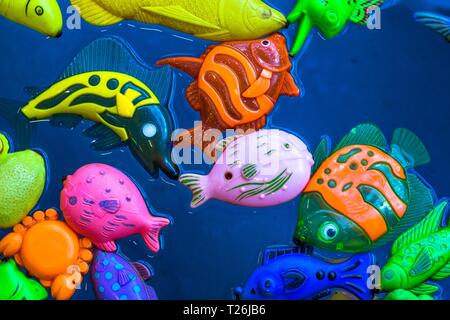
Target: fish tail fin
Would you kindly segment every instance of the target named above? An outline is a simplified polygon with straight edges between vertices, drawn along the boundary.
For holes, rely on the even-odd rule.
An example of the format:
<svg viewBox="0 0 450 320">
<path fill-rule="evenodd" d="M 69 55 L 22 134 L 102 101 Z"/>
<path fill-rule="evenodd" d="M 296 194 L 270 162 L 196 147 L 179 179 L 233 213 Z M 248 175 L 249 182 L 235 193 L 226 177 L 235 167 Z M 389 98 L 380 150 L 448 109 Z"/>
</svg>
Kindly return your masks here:
<svg viewBox="0 0 450 320">
<path fill-rule="evenodd" d="M 356 255 L 345 261 L 339 265 L 340 269 L 339 275 L 344 284 L 349 291 L 357 296 L 360 300 L 371 300 L 373 297 L 373 289 L 369 288 L 369 279 L 368 272 L 370 267 L 375 265 L 376 261 L 374 255 L 370 253 L 365 253 L 363 254 Z"/>
<path fill-rule="evenodd" d="M 432 160 L 423 142 L 414 133 L 407 129 L 399 128 L 395 130 L 392 141 L 392 145 L 396 145 L 404 151 L 413 158 L 415 167 L 421 166 L 427 164 Z"/>
<path fill-rule="evenodd" d="M 417 12 L 414 16 L 415 20 L 423 24 L 436 32 L 446 39 L 450 43 L 450 18 L 445 16 L 434 13 L 428 12 Z"/>
<path fill-rule="evenodd" d="M 193 57 L 172 57 L 170 58 L 162 59 L 157 62 L 158 66 L 170 65 L 172 67 L 180 70 L 190 75 L 194 78 L 197 78 L 200 72 L 200 70 L 204 61 L 202 59 Z"/>
<path fill-rule="evenodd" d="M 159 238 L 160 232 L 163 228 L 170 224 L 170 220 L 166 218 L 160 217 L 152 217 L 150 222 L 141 235 L 147 247 L 154 252 L 158 252 L 161 246 Z"/>
<path fill-rule="evenodd" d="M 193 195 L 193 198 L 191 204 L 191 208 L 196 208 L 200 206 L 206 202 L 211 198 L 208 192 L 208 178 L 209 177 L 195 174 L 185 174 L 180 177 L 179 181 L 184 185 L 190 189 Z"/>
<path fill-rule="evenodd" d="M 31 125 L 28 119 L 22 114 L 21 109 L 27 104 L 7 99 L 0 99 L 0 117 L 4 118 L 11 126 L 14 131 L 16 137 L 14 145 L 16 150 L 19 151 L 29 148 L 31 143 Z"/>
<path fill-rule="evenodd" d="M 88 23 L 99 26 L 107 26 L 115 24 L 123 21 L 123 18 L 117 16 L 110 12 L 95 1 L 91 0 L 71 0 L 73 6 L 77 7 L 80 14 Z"/>
</svg>

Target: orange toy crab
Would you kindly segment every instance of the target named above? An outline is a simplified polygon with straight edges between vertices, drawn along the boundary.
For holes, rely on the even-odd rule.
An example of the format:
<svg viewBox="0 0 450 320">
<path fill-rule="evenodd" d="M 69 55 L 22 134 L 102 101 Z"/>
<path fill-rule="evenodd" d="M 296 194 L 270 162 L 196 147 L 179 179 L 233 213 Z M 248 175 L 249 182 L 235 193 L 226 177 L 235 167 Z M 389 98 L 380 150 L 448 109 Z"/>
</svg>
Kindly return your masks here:
<svg viewBox="0 0 450 320">
<path fill-rule="evenodd" d="M 51 289 L 52 296 L 58 300 L 69 300 L 75 292 L 77 285 L 81 284 L 83 276 L 89 271 L 89 263 L 92 259 L 92 242 L 86 238 L 81 239 L 70 229 L 66 223 L 59 220 L 57 211 L 49 208 L 46 212 L 38 211 L 31 216 L 27 216 L 23 219 L 21 224 L 16 225 L 13 231 L 0 241 L 0 253 L 7 257 L 14 257 L 17 263 L 26 269 L 33 276 L 40 280 L 42 285 Z"/>
</svg>

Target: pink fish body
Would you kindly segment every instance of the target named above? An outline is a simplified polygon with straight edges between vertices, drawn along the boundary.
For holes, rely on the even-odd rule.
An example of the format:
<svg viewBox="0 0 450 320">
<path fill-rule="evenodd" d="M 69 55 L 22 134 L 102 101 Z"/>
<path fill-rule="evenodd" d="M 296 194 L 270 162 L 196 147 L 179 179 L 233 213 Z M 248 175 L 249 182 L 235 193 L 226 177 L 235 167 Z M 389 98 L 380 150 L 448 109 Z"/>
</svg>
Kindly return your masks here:
<svg viewBox="0 0 450 320">
<path fill-rule="evenodd" d="M 180 182 L 190 188 L 193 194 L 192 207 L 196 208 L 210 199 L 215 199 L 238 205 L 252 207 L 270 207 L 290 201 L 300 195 L 309 181 L 314 163 L 313 158 L 306 145 L 298 137 L 280 130 L 273 129 L 271 130 L 260 130 L 250 134 L 222 141 L 218 144 L 222 149 L 222 153 L 219 157 L 209 175 L 205 176 L 194 174 L 185 174 L 180 177 Z"/>
<path fill-rule="evenodd" d="M 60 202 L 62 211 L 66 221 L 76 232 L 92 240 L 95 246 L 100 249 L 109 252 L 117 251 L 115 241 L 136 234 L 141 234 L 146 244 L 154 253 L 160 250 L 159 234 L 161 229 L 170 224 L 170 220 L 165 218 L 152 216 L 140 191 L 132 180 L 120 171 L 110 166 L 102 164 L 89 164 L 79 169 L 72 175 L 67 177 L 64 182 L 64 188 L 61 193 Z"/>
</svg>

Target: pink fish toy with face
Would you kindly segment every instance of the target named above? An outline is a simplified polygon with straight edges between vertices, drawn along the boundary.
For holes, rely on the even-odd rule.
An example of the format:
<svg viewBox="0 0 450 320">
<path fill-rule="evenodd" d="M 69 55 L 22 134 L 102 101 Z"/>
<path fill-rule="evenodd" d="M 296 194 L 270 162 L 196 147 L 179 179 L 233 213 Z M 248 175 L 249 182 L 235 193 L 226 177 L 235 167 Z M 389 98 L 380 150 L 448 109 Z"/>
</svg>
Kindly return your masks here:
<svg viewBox="0 0 450 320">
<path fill-rule="evenodd" d="M 237 205 L 252 207 L 268 207 L 278 205 L 289 201 L 300 195 L 309 181 L 314 163 L 313 158 L 306 145 L 297 137 L 282 130 L 272 129 L 257 131 L 249 134 L 226 139 L 218 144 L 221 153 L 209 175 L 205 176 L 194 174 L 185 174 L 180 177 L 180 182 L 190 188 L 193 194 L 192 207 L 196 208 L 212 198 Z"/>
<path fill-rule="evenodd" d="M 60 204 L 65 219 L 69 226 L 78 233 L 92 240 L 95 246 L 103 251 L 112 252 L 117 251 L 115 241 L 136 234 L 140 234 L 149 248 L 154 252 L 159 251 L 160 247 L 159 234 L 161 229 L 170 224 L 168 219 L 151 215 L 143 196 L 134 182 L 126 175 L 120 171 L 110 166 L 102 164 L 89 164 L 79 169 L 72 175 L 67 177 L 63 182 L 64 186 L 60 198 Z"/>
</svg>

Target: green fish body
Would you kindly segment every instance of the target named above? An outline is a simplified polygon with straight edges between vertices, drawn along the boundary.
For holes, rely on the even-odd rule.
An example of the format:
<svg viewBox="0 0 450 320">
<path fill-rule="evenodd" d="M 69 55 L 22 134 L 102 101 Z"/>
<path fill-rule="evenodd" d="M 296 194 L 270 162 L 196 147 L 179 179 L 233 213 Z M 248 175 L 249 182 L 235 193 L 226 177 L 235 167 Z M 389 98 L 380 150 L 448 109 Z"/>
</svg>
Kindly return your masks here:
<svg viewBox="0 0 450 320">
<path fill-rule="evenodd" d="M 349 21 L 361 25 L 366 23 L 369 16 L 368 9 L 372 6 L 378 6 L 382 4 L 384 0 L 330 0 L 326 1 L 318 0 L 299 0 L 296 6 L 288 16 L 289 23 L 293 24 L 299 22 L 299 30 L 294 44 L 291 50 L 291 55 L 296 55 L 302 48 L 313 28 L 316 27 L 326 38 L 330 39 L 341 33 Z"/>
<path fill-rule="evenodd" d="M 48 295 L 47 291 L 37 281 L 27 278 L 20 270 L 13 259 L 11 259 L 6 262 L 0 262 L 0 300 L 45 300 Z"/>
<path fill-rule="evenodd" d="M 395 242 L 392 248 L 391 258 L 382 269 L 382 289 L 389 292 L 399 289 L 403 289 L 408 290 L 415 294 L 420 295 L 424 294 L 429 295 L 435 293 L 440 288 L 433 284 L 425 283 L 429 280 L 440 281 L 450 276 L 450 227 L 441 228 L 441 222 L 448 205 L 448 201 L 443 201 L 425 218 L 421 222 L 398 238 Z"/>
<path fill-rule="evenodd" d="M 412 301 L 425 300 L 433 300 L 435 299 L 431 296 L 427 295 L 416 295 L 413 293 L 409 291 L 402 289 L 398 289 L 388 294 L 384 297 L 384 300 L 401 300 L 405 301 L 408 300 Z"/>
<path fill-rule="evenodd" d="M 280 29 L 286 25 L 287 21 L 283 14 L 272 8 L 260 0 L 163 0 L 71 0 L 72 4 L 78 7 L 81 15 L 86 21 L 94 25 L 106 26 L 118 23 L 124 20 L 134 20 L 145 23 L 162 25 L 172 29 L 187 33 L 206 40 L 219 41 L 244 40 L 257 39 Z"/>
</svg>

